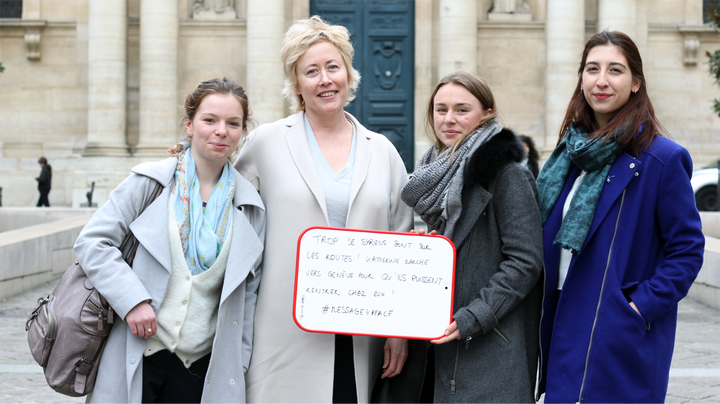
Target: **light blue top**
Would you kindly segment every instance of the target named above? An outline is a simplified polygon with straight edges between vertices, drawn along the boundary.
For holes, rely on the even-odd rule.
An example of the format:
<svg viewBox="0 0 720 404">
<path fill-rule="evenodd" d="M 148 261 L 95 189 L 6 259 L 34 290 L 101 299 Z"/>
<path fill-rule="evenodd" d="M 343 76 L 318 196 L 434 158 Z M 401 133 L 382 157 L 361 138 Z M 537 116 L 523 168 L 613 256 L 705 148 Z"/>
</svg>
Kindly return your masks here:
<svg viewBox="0 0 720 404">
<path fill-rule="evenodd" d="M 307 117 L 305 115 L 304 120 L 307 138 L 310 149 L 321 184 L 323 189 L 329 223 L 330 227 L 336 227 L 345 228 L 349 206 L 353 170 L 355 157 L 356 135 L 357 131 L 353 123 L 353 136 L 350 154 L 346 165 L 340 172 L 336 173 L 327 162 L 321 151 Z"/>
</svg>

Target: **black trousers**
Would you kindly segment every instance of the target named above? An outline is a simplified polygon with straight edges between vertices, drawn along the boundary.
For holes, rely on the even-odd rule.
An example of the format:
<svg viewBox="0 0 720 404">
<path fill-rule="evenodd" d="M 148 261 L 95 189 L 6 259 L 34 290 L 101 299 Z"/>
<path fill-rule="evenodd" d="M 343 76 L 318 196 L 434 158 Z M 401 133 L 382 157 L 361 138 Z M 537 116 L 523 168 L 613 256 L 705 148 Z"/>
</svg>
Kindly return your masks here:
<svg viewBox="0 0 720 404">
<path fill-rule="evenodd" d="M 335 334 L 335 341 L 334 377 L 333 386 L 333 403 L 358 403 L 354 366 L 353 345 L 352 336 L 347 335 Z"/>
<path fill-rule="evenodd" d="M 46 207 L 50 207 L 49 201 L 48 197 L 49 191 L 44 192 L 40 190 L 40 197 L 37 204 L 37 207 L 46 206 Z"/>
<path fill-rule="evenodd" d="M 162 350 L 154 354 L 143 358 L 143 384 L 142 403 L 200 403 L 211 354 L 208 354 L 194 362 L 190 367 L 186 368 L 181 360 L 173 353 L 167 350 Z"/>
</svg>

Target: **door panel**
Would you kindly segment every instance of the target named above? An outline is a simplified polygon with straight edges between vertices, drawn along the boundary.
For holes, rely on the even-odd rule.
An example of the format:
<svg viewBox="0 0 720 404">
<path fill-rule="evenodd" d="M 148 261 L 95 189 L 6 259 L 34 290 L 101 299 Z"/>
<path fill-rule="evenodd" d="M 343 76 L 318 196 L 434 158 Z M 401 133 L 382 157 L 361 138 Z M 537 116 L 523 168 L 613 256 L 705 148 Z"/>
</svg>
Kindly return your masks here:
<svg viewBox="0 0 720 404">
<path fill-rule="evenodd" d="M 412 171 L 414 164 L 413 104 L 414 74 L 414 1 L 407 0 L 311 0 L 310 10 L 312 15 L 319 15 L 330 23 L 343 25 L 348 28 L 355 49 L 354 66 L 360 73 L 362 78 L 356 99 L 346 107 L 347 111 L 355 116 L 368 129 L 383 134 L 394 144 L 402 158 L 408 171 Z"/>
</svg>

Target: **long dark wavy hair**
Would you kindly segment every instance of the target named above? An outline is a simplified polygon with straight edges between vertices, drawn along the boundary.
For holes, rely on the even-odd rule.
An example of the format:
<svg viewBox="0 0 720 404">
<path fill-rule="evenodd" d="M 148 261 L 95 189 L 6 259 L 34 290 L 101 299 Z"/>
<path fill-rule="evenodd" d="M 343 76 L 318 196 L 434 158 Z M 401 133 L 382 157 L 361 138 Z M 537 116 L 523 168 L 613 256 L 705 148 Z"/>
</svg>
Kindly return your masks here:
<svg viewBox="0 0 720 404">
<path fill-rule="evenodd" d="M 560 130 L 558 144 L 562 139 L 574 120 L 591 132 L 590 138 L 601 138 L 605 141 L 618 131 L 630 129 L 626 136 L 616 139 L 617 146 L 624 148 L 630 147 L 630 154 L 637 156 L 644 150 L 648 148 L 655 137 L 660 136 L 668 136 L 667 132 L 657 119 L 651 102 L 648 95 L 640 53 L 635 43 L 625 34 L 619 31 L 603 31 L 590 38 L 585 46 L 578 72 L 578 82 L 568 107 Z M 604 127 L 600 127 L 596 120 L 592 109 L 586 100 L 581 88 L 582 76 L 590 49 L 603 45 L 614 45 L 626 58 L 634 80 L 640 83 L 639 91 L 632 93 L 626 104 L 617 111 Z"/>
</svg>

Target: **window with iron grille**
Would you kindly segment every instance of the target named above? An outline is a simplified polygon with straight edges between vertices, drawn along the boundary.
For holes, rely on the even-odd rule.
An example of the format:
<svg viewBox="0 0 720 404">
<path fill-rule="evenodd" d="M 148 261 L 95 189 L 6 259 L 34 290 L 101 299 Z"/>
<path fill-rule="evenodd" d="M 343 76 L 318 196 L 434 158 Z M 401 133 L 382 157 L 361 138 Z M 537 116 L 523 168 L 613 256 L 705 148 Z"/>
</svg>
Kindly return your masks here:
<svg viewBox="0 0 720 404">
<path fill-rule="evenodd" d="M 22 17 L 22 0 L 0 0 L 0 18 L 18 18 L 18 19 Z"/>
</svg>

